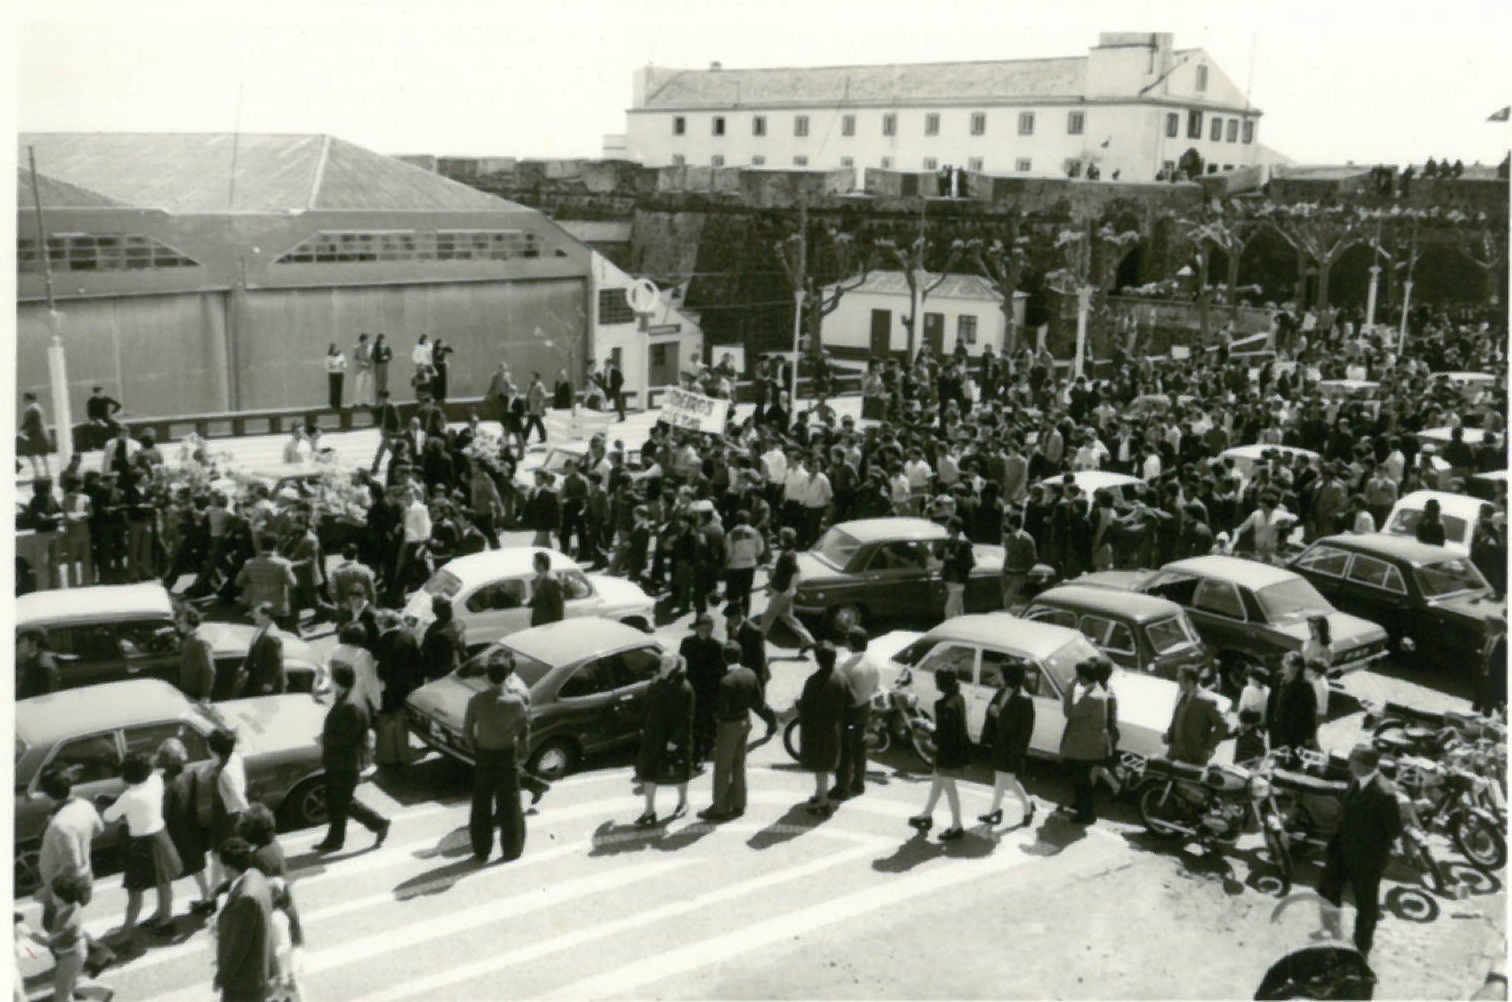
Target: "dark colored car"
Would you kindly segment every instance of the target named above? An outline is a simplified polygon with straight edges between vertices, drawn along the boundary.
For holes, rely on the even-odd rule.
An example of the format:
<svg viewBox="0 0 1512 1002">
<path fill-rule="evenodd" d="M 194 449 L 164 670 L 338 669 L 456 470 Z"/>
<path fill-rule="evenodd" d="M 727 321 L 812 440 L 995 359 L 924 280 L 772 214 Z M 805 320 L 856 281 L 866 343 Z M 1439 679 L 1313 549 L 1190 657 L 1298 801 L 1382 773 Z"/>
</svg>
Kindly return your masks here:
<svg viewBox="0 0 1512 1002">
<path fill-rule="evenodd" d="M 59 669 L 63 689 L 137 678 L 157 678 L 177 685 L 181 672 L 181 636 L 176 625 L 177 607 L 172 595 L 160 584 L 151 582 L 125 585 L 105 585 L 31 593 L 16 600 L 16 628 L 36 627 L 46 630 L 48 648 Z M 245 624 L 203 622 L 198 629 L 209 642 L 219 678 L 240 667 L 246 657 L 256 627 Z M 281 631 L 288 688 L 294 692 L 322 692 L 328 685 L 320 656 L 302 639 Z"/>
<path fill-rule="evenodd" d="M 1115 663 L 1124 668 L 1174 680 L 1180 668 L 1192 664 L 1207 674 L 1213 666 L 1212 658 L 1182 606 L 1169 600 L 1149 595 L 1117 593 L 1109 589 L 1072 583 L 1057 586 L 1039 594 L 1021 615 L 1024 619 L 1077 629 Z"/>
<path fill-rule="evenodd" d="M 529 688 L 531 696 L 531 740 L 525 756 L 529 770 L 549 780 L 569 773 L 581 758 L 638 742 L 645 710 L 642 697 L 657 672 L 664 649 L 643 630 L 607 619 L 576 618 L 517 632 L 477 653 L 454 672 L 415 691 L 408 699 L 407 713 L 410 730 L 426 744 L 452 758 L 472 765 L 473 752 L 462 731 L 469 698 L 487 686 L 483 671 L 495 651 L 504 650 L 513 654 L 516 676 Z"/>
<path fill-rule="evenodd" d="M 250 799 L 266 804 L 287 827 L 308 827 L 326 820 L 324 774 L 316 736 L 320 735 L 328 708 L 309 695 L 288 694 L 247 698 L 208 705 L 192 703 L 181 692 L 161 680 L 140 679 L 58 692 L 21 701 L 16 708 L 15 833 L 17 890 L 24 891 L 35 886 L 41 836 L 55 803 L 37 789 L 41 770 L 54 764 L 76 769 L 74 792 L 83 799 L 113 798 L 126 787 L 120 773 L 125 755 L 136 752 L 152 755 L 166 738 L 180 739 L 192 764 L 209 760 L 208 737 L 216 729 L 230 729 L 238 735 L 237 751 L 244 759 Z M 119 836 L 118 828 L 111 826 L 95 847 L 108 848 Z"/>
<path fill-rule="evenodd" d="M 1333 652 L 1329 676 L 1334 678 L 1359 669 L 1386 655 L 1387 632 L 1375 623 L 1337 610 L 1307 579 L 1286 568 L 1231 556 L 1211 555 L 1175 561 L 1156 571 L 1107 571 L 1081 576 L 1076 583 L 1144 593 L 1172 600 L 1185 609 L 1203 640 L 1214 650 L 1224 682 L 1235 692 L 1242 687 L 1249 668 L 1257 665 L 1275 671 L 1286 652 L 1300 650 L 1309 636 L 1308 617 L 1322 614 L 1329 622 Z"/>
<path fill-rule="evenodd" d="M 836 634 L 856 625 L 897 622 L 933 625 L 939 621 L 945 604 L 945 587 L 940 578 L 941 558 L 948 533 L 942 525 L 923 518 L 887 517 L 843 522 L 832 526 L 812 549 L 799 555 L 800 579 L 794 602 L 796 615 L 824 624 Z M 1004 556 L 1003 546 L 974 544 L 975 565 L 965 595 L 966 612 L 1000 611 L 1002 604 L 1001 574 Z M 1042 581 L 1054 573 L 1042 567 L 1035 577 Z M 1025 588 L 1026 598 L 1035 589 Z"/>
<path fill-rule="evenodd" d="M 1320 538 L 1289 563 L 1291 568 L 1308 579 L 1322 594 L 1341 609 L 1384 625 L 1394 648 L 1421 661 L 1472 672 L 1478 665 L 1488 619 L 1506 616 L 1506 603 L 1495 601 L 1490 585 L 1469 559 L 1439 546 L 1424 544 L 1405 536 L 1378 534 L 1343 534 Z"/>
</svg>

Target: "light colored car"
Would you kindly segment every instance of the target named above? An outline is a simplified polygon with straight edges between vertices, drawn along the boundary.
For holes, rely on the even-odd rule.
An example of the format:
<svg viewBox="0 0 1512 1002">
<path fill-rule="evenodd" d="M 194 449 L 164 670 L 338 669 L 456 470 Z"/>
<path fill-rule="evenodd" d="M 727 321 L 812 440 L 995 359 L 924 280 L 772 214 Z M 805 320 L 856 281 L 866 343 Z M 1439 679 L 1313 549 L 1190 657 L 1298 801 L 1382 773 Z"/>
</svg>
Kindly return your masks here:
<svg viewBox="0 0 1512 1002">
<path fill-rule="evenodd" d="M 513 655 L 516 675 L 531 692 L 531 733 L 525 761 L 530 771 L 552 781 L 569 772 L 583 756 L 638 742 L 645 711 L 642 697 L 658 670 L 665 649 L 653 635 L 604 619 L 584 619 L 550 624 L 521 631 L 477 653 L 454 672 L 415 691 L 408 699 L 407 714 L 410 731 L 440 753 L 470 765 L 474 762 L 473 750 L 462 733 L 468 700 L 488 684 L 483 676 L 493 652 L 503 650 Z"/>
<path fill-rule="evenodd" d="M 114 798 L 125 788 L 120 775 L 124 757 L 136 751 L 152 755 L 166 738 L 178 738 L 184 745 L 191 763 L 209 760 L 208 736 L 217 729 L 234 730 L 246 767 L 249 799 L 268 805 L 287 827 L 307 827 L 325 821 L 326 807 L 321 751 L 315 739 L 320 734 L 328 708 L 305 693 L 262 696 L 205 705 L 190 702 L 181 692 L 161 680 L 139 679 L 53 693 L 21 701 L 16 707 L 15 810 L 16 879 L 18 891 L 36 885 L 37 852 L 53 803 L 37 786 L 42 769 L 55 764 L 76 769 L 74 792 L 83 799 Z M 96 847 L 105 848 L 119 836 L 112 828 Z"/>
<path fill-rule="evenodd" d="M 1478 497 L 1439 491 L 1420 490 L 1411 492 L 1397 501 L 1388 516 L 1382 531 L 1391 535 L 1415 537 L 1417 527 L 1428 500 L 1438 500 L 1445 532 L 1445 548 L 1458 555 L 1465 556 L 1469 554 L 1469 546 L 1480 520 L 1494 515 L 1494 507 Z"/>
<path fill-rule="evenodd" d="M 457 557 L 436 570 L 427 583 L 411 596 L 403 612 L 414 619 L 419 634 L 433 621 L 432 600 L 438 596 L 451 600 L 455 619 L 464 625 L 469 648 L 489 643 L 529 627 L 535 574 L 532 563 L 535 552 L 545 552 L 551 558 L 551 570 L 563 587 L 566 618 L 603 617 L 649 632 L 655 625 L 655 601 L 636 585 L 611 575 L 585 573 L 573 559 L 556 550 L 527 547 L 510 547 Z"/>
<path fill-rule="evenodd" d="M 515 487 L 523 492 L 535 486 L 534 473 L 539 470 L 552 474 L 553 483 L 559 484 L 569 460 L 577 463 L 581 467 L 589 452 L 589 443 L 585 441 L 573 441 L 548 445 L 544 443 L 529 447 L 523 461 L 517 466 L 514 478 Z M 625 462 L 627 469 L 636 470 L 640 464 L 640 443 L 625 442 Z M 584 469 L 584 474 L 592 471 Z"/>
<path fill-rule="evenodd" d="M 1285 467 L 1290 470 L 1299 455 L 1307 458 L 1310 463 L 1316 464 L 1320 458 L 1317 452 L 1299 447 L 1284 445 L 1249 444 L 1231 448 L 1223 451 L 1218 458 L 1225 460 L 1232 459 L 1236 471 L 1245 478 L 1250 477 L 1255 469 L 1268 454 L 1274 453 L 1282 457 Z"/>
<path fill-rule="evenodd" d="M 171 594 L 158 582 L 123 585 L 104 585 L 35 593 L 19 597 L 15 607 L 17 628 L 39 627 L 47 632 L 48 646 L 60 672 L 63 689 L 134 678 L 158 678 L 177 685 L 181 671 L 181 637 L 176 626 L 177 607 Z M 198 630 L 210 643 L 218 678 L 227 678 L 245 659 L 256 629 L 253 625 L 204 622 Z M 290 692 L 321 692 L 328 686 L 322 661 L 311 646 L 292 634 L 277 630 L 283 641 L 285 670 Z"/>
<path fill-rule="evenodd" d="M 1136 476 L 1103 470 L 1084 470 L 1071 473 L 1075 484 L 1081 491 L 1083 496 L 1090 497 L 1101 491 L 1111 492 L 1119 501 L 1133 501 L 1136 490 L 1146 486 L 1145 481 Z M 1054 488 L 1058 490 L 1064 479 L 1064 473 L 1039 480 L 1040 485 Z"/>
<path fill-rule="evenodd" d="M 1079 631 L 1042 622 L 1033 622 L 999 612 L 954 617 L 924 634 L 900 631 L 881 636 L 868 647 L 867 656 L 874 658 L 887 684 L 908 685 L 919 695 L 921 707 L 930 714 L 939 695 L 936 673 L 946 670 L 958 676 L 966 705 L 968 734 L 973 742 L 981 742 L 987 707 L 1000 683 L 1002 664 L 1019 663 L 1026 671 L 1025 691 L 1035 700 L 1035 722 L 1029 750 L 1037 757 L 1056 758 L 1065 725 L 1063 695 L 1074 682 L 1077 662 L 1100 656 L 1098 649 Z M 1118 700 L 1119 749 L 1148 757 L 1165 754 L 1164 734 L 1169 726 L 1179 689 L 1173 681 L 1116 667 L 1110 685 Z M 1227 713 L 1230 702 L 1218 696 L 1221 708 Z"/>
</svg>

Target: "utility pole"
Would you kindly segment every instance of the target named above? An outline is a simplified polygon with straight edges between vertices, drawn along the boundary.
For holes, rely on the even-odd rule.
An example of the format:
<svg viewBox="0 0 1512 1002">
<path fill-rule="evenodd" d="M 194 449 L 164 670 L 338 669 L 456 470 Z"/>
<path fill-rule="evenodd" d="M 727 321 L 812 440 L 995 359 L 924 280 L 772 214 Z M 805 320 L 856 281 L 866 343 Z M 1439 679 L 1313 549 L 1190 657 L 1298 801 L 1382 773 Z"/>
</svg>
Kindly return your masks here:
<svg viewBox="0 0 1512 1002">
<path fill-rule="evenodd" d="M 794 316 L 791 369 L 789 384 L 790 393 L 789 410 L 789 422 L 795 422 L 798 405 L 798 371 L 801 354 L 801 342 L 804 304 L 807 286 L 807 233 L 808 221 L 806 187 L 800 187 L 798 195 L 799 223 L 798 246 L 798 257 L 795 270 L 794 293 Z"/>
<path fill-rule="evenodd" d="M 47 351 L 48 364 L 55 430 L 60 469 L 66 469 L 73 456 L 71 406 L 64 344 L 58 328 L 58 315 L 55 302 L 48 240 L 38 183 L 34 147 L 27 146 L 32 190 L 37 221 L 39 255 L 43 270 L 50 342 Z"/>
</svg>

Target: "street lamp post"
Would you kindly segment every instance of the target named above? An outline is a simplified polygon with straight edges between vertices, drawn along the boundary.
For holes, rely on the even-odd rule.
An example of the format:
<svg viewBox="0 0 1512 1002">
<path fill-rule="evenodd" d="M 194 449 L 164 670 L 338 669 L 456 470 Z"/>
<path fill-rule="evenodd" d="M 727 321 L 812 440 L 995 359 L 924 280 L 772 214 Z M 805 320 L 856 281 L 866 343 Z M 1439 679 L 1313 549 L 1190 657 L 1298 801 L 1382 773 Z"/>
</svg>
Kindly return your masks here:
<svg viewBox="0 0 1512 1002">
<path fill-rule="evenodd" d="M 1368 271 L 1370 276 L 1367 297 L 1366 317 L 1365 324 L 1367 329 L 1374 328 L 1377 303 L 1379 278 L 1382 270 L 1380 266 L 1373 264 Z"/>
<path fill-rule="evenodd" d="M 1089 312 L 1092 290 L 1092 286 L 1084 284 L 1078 290 L 1078 300 L 1075 355 L 1073 366 L 1073 376 L 1080 377 L 1084 375 L 1084 362 L 1087 341 Z"/>
<path fill-rule="evenodd" d="M 73 456 L 71 405 L 67 376 L 65 347 L 58 326 L 58 314 L 55 303 L 48 242 L 37 178 L 34 147 L 28 146 L 28 154 L 32 191 L 37 219 L 39 254 L 43 269 L 50 339 L 47 351 L 50 386 L 60 469 L 66 469 Z"/>
</svg>

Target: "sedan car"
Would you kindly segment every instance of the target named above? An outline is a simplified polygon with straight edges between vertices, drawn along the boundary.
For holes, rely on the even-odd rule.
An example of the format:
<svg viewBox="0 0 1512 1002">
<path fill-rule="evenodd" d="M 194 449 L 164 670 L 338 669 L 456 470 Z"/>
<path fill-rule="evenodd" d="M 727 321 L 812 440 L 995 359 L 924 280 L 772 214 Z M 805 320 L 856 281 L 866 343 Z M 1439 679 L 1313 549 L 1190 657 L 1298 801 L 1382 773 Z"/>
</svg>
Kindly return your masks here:
<svg viewBox="0 0 1512 1002">
<path fill-rule="evenodd" d="M 465 627 L 467 641 L 471 647 L 491 642 L 529 627 L 535 574 L 532 563 L 535 552 L 545 552 L 551 559 L 551 572 L 563 587 L 566 617 L 605 617 L 649 632 L 655 621 L 653 599 L 634 583 L 608 575 L 585 573 L 573 559 L 556 550 L 527 547 L 510 547 L 457 557 L 436 570 L 427 583 L 410 597 L 404 613 L 413 619 L 420 634 L 433 619 L 432 601 L 440 596 L 451 600 L 455 619 Z"/>
<path fill-rule="evenodd" d="M 1308 579 L 1320 592 L 1341 609 L 1383 624 L 1394 647 L 1421 660 L 1471 671 L 1479 665 L 1487 621 L 1506 615 L 1506 604 L 1494 600 L 1491 587 L 1469 559 L 1407 537 L 1379 534 L 1344 534 L 1320 538 L 1289 563 L 1291 568 Z"/>
<path fill-rule="evenodd" d="M 945 603 L 945 588 L 939 577 L 940 560 L 948 533 L 939 523 L 920 518 L 888 517 L 841 522 L 831 527 L 811 550 L 798 555 L 800 577 L 793 608 L 800 617 L 823 623 L 837 634 L 857 625 L 882 621 L 933 622 L 939 619 Z M 975 563 L 964 599 L 967 612 L 998 610 L 1002 604 L 1001 578 L 1004 550 L 998 545 L 974 544 Z M 1047 567 L 1037 569 L 1036 579 L 1045 580 L 1054 573 Z"/>
<path fill-rule="evenodd" d="M 1156 571 L 1104 571 L 1082 576 L 1077 583 L 1137 592 L 1173 600 L 1186 610 L 1202 639 L 1214 649 L 1224 681 L 1235 692 L 1242 688 L 1249 668 L 1260 665 L 1275 671 L 1285 653 L 1300 649 L 1309 636 L 1308 617 L 1319 614 L 1328 618 L 1334 655 L 1328 675 L 1335 677 L 1363 668 L 1386 655 L 1387 633 L 1380 625 L 1337 610 L 1307 579 L 1290 570 L 1257 561 L 1212 554 L 1175 561 Z"/>
<path fill-rule="evenodd" d="M 885 681 L 915 688 L 925 711 L 930 713 L 939 694 L 936 677 L 941 671 L 957 675 L 966 705 L 968 735 L 973 742 L 981 742 L 987 707 L 1000 684 L 1003 664 L 1015 663 L 1025 668 L 1025 692 L 1034 699 L 1036 713 L 1029 751 L 1037 757 L 1056 758 L 1065 725 L 1063 694 L 1075 682 L 1075 665 L 1100 653 L 1082 633 L 1065 627 L 1024 620 L 1002 613 L 959 616 L 921 635 L 902 631 L 885 635 L 868 647 L 868 656 L 875 658 Z M 1111 684 L 1118 701 L 1119 750 L 1150 757 L 1165 754 L 1163 736 L 1169 726 L 1178 693 L 1175 682 L 1116 668 Z M 1227 712 L 1229 701 L 1219 698 L 1220 708 Z"/>
<path fill-rule="evenodd" d="M 1294 446 L 1274 444 L 1250 444 L 1235 447 L 1225 450 L 1218 456 L 1222 460 L 1232 460 L 1234 468 L 1242 477 L 1249 478 L 1255 469 L 1272 455 L 1280 457 L 1285 467 L 1290 470 L 1298 456 L 1302 456 L 1315 465 L 1320 459 L 1319 454 L 1314 451 Z"/>
<path fill-rule="evenodd" d="M 1091 497 L 1100 492 L 1112 494 L 1117 501 L 1132 502 L 1137 493 L 1147 486 L 1144 480 L 1134 476 L 1105 470 L 1080 470 L 1070 474 L 1083 496 Z M 1064 473 L 1040 480 L 1039 486 L 1052 488 L 1058 491 L 1064 480 Z"/>
<path fill-rule="evenodd" d="M 1494 514 L 1494 507 L 1477 497 L 1440 491 L 1420 490 L 1411 492 L 1398 500 L 1387 517 L 1382 532 L 1415 539 L 1417 527 L 1428 501 L 1435 500 L 1439 502 L 1441 518 L 1445 531 L 1445 548 L 1461 556 L 1467 555 L 1479 521 Z"/>
<path fill-rule="evenodd" d="M 35 593 L 17 598 L 16 628 L 40 628 L 46 630 L 48 648 L 59 669 L 63 689 L 134 678 L 155 678 L 178 684 L 181 670 L 181 636 L 176 625 L 176 605 L 170 593 L 157 582 L 125 585 L 103 585 Z M 218 677 L 226 678 L 244 662 L 256 628 L 250 625 L 203 622 L 198 630 L 210 643 Z M 327 685 L 322 661 L 311 646 L 295 636 L 281 631 L 288 687 L 295 692 L 323 691 Z"/>
<path fill-rule="evenodd" d="M 474 753 L 463 732 L 466 707 L 472 696 L 487 686 L 484 671 L 494 652 L 505 651 L 513 657 L 517 677 L 529 687 L 531 698 L 531 737 L 525 760 L 529 770 L 548 780 L 564 776 L 585 756 L 638 742 L 645 710 L 643 698 L 649 682 L 656 676 L 664 649 L 654 637 L 634 628 L 608 620 L 590 618 L 558 622 L 521 631 L 480 651 L 453 673 L 419 688 L 409 697 L 407 709 L 409 728 L 423 742 L 449 757 L 471 765 Z"/>
<path fill-rule="evenodd" d="M 1113 662 L 1123 668 L 1174 680 L 1181 667 L 1193 665 L 1207 674 L 1213 667 L 1211 656 L 1182 607 L 1172 601 L 1154 596 L 1123 594 L 1106 589 L 1071 583 L 1052 588 L 1038 595 L 1022 613 L 1023 619 L 1076 629 Z"/>
<path fill-rule="evenodd" d="M 246 768 L 249 798 L 267 805 L 287 827 L 306 827 L 323 822 L 326 814 L 324 780 L 320 749 L 315 739 L 321 732 L 327 708 L 310 696 L 291 694 L 255 697 L 207 705 L 193 703 L 169 684 L 155 679 L 140 679 L 58 692 L 21 701 L 16 706 L 15 811 L 16 878 L 18 890 L 36 886 L 39 843 L 54 803 L 37 788 L 41 772 L 51 764 L 76 769 L 74 792 L 83 799 L 113 798 L 125 788 L 120 775 L 124 756 L 138 751 L 151 755 L 169 737 L 182 741 L 192 764 L 209 761 L 208 736 L 218 728 L 235 731 Z M 120 836 L 113 826 L 96 846 L 105 848 Z"/>
</svg>

